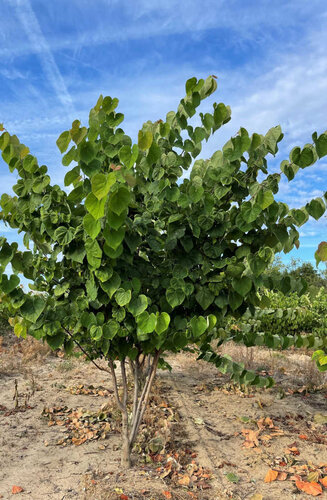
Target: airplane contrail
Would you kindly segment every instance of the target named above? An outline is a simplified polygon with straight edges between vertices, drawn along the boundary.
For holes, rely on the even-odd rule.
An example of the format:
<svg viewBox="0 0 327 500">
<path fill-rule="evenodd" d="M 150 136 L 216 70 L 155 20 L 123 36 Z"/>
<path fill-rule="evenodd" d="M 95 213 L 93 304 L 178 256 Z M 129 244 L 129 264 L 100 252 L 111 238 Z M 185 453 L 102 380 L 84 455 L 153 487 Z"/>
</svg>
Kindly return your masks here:
<svg viewBox="0 0 327 500">
<path fill-rule="evenodd" d="M 19 19 L 34 50 L 38 55 L 44 72 L 49 82 L 53 88 L 58 99 L 70 115 L 75 113 L 73 102 L 57 64 L 47 41 L 42 32 L 40 25 L 29 0 L 12 0 L 12 4 Z"/>
</svg>

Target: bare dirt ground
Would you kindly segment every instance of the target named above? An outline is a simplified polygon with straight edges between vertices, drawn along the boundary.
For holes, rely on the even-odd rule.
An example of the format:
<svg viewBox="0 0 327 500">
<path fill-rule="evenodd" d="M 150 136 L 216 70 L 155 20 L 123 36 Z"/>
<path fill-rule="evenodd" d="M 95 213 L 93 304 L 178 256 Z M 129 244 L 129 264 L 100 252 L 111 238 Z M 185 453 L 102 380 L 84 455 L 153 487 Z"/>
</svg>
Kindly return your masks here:
<svg viewBox="0 0 327 500">
<path fill-rule="evenodd" d="M 30 341 L 17 342 L 6 334 L 0 352 L 0 498 L 12 498 L 12 487 L 17 486 L 23 489 L 17 497 L 32 499 L 99 499 L 230 499 L 267 500 L 310 499 L 312 495 L 299 490 L 295 483 L 307 482 L 308 474 L 312 483 L 319 486 L 313 493 L 319 493 L 320 482 L 327 474 L 327 392 L 324 378 L 317 373 L 306 353 L 270 353 L 257 349 L 249 350 L 229 346 L 226 350 L 240 361 L 274 375 L 278 383 L 271 389 L 242 391 L 230 383 L 228 378 L 207 363 L 198 361 L 190 354 L 170 356 L 173 372 L 160 371 L 150 409 L 147 413 L 134 457 L 134 467 L 125 473 L 120 467 L 119 415 L 114 406 L 111 382 L 104 374 L 85 361 L 62 357 L 49 353 L 48 349 Z M 327 489 L 322 488 L 321 498 L 327 497 Z M 268 472 L 271 476 L 272 482 L 264 482 Z"/>
</svg>

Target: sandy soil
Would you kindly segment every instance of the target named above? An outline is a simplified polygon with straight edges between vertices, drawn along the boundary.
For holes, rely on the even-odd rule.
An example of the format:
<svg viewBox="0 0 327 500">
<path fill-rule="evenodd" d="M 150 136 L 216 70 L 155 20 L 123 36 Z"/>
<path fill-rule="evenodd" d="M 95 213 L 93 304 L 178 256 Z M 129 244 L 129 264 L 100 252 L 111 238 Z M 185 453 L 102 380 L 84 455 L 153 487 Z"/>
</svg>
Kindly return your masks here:
<svg viewBox="0 0 327 500">
<path fill-rule="evenodd" d="M 150 463 L 141 455 L 135 455 L 135 467 L 127 472 L 122 471 L 119 464 L 120 454 L 119 417 L 112 412 L 108 423 L 96 421 L 95 427 L 89 426 L 93 436 L 80 443 L 76 437 L 73 445 L 65 420 L 66 415 L 80 416 L 86 410 L 90 416 L 100 413 L 107 403 L 112 409 L 113 399 L 110 380 L 92 365 L 82 361 L 49 356 L 43 351 L 40 359 L 31 359 L 8 368 L 8 358 L 14 355 L 19 358 L 21 350 L 4 344 L 0 357 L 0 497 L 6 499 L 12 498 L 12 486 L 19 486 L 24 489 L 17 496 L 34 500 L 45 499 L 163 499 L 167 498 L 287 500 L 312 497 L 297 490 L 293 476 L 300 475 L 300 479 L 305 479 L 310 471 L 327 474 L 327 437 L 327 387 L 314 388 L 310 377 L 298 368 L 303 364 L 298 355 L 291 354 L 274 360 L 263 352 L 251 353 L 251 363 L 264 364 L 276 375 L 278 382 L 274 388 L 267 390 L 250 390 L 246 394 L 231 385 L 226 377 L 204 362 L 198 362 L 188 353 L 169 358 L 173 371 L 159 372 L 156 404 L 159 410 L 171 414 L 172 426 L 169 431 L 170 449 L 184 450 L 195 458 L 185 471 L 198 470 L 204 473 L 189 472 L 190 482 L 184 485 L 172 480 L 172 474 L 165 475 L 159 463 Z M 163 433 L 163 419 L 151 421 L 149 414 L 141 432 Z M 286 479 L 265 483 L 265 477 L 270 468 L 286 472 Z M 15 392 L 15 380 L 17 380 L 17 397 L 13 399 Z M 327 488 L 321 496 L 327 498 Z M 54 415 L 53 407 L 57 408 L 58 415 Z"/>
</svg>

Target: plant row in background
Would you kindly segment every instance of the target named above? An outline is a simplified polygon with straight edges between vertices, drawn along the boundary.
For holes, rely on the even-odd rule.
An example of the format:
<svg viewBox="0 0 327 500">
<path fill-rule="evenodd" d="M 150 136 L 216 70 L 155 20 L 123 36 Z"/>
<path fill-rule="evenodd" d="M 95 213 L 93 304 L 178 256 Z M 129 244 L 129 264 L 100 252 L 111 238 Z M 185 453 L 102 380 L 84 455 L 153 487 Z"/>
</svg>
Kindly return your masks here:
<svg viewBox="0 0 327 500">
<path fill-rule="evenodd" d="M 326 337 L 327 321 L 327 295 L 326 291 L 322 289 L 313 300 L 310 295 L 306 294 L 299 296 L 296 292 L 286 296 L 279 292 L 274 292 L 268 291 L 264 292 L 265 296 L 269 298 L 270 302 L 269 307 L 261 308 L 256 308 L 254 315 L 248 312 L 243 315 L 241 319 L 237 321 L 233 318 L 228 318 L 226 322 L 226 331 L 241 331 L 249 336 L 252 334 L 265 334 L 275 336 L 276 342 L 276 348 L 285 348 L 290 336 L 297 338 L 296 347 L 303 347 L 317 348 L 325 345 L 324 337 Z M 277 339 L 277 337 L 283 339 L 284 343 Z M 234 340 L 237 341 L 237 334 Z M 260 345 L 259 339 L 257 344 Z"/>
<path fill-rule="evenodd" d="M 267 345 L 266 341 L 269 337 L 270 346 L 276 349 L 285 349 L 292 345 L 318 350 L 313 356 L 320 371 L 327 371 L 327 358 L 324 351 L 326 347 L 327 317 L 327 288 L 326 269 L 321 272 L 310 263 L 303 263 L 293 259 L 289 265 L 284 265 L 278 257 L 265 273 L 269 283 L 272 277 L 275 283 L 280 285 L 274 288 L 261 290 L 261 307 L 256 307 L 254 312 L 246 311 L 238 321 L 232 316 L 226 318 L 225 328 L 221 328 L 221 335 L 237 342 L 242 338 L 242 344 L 246 337 L 248 345 Z M 291 288 L 292 281 L 296 281 L 302 277 L 306 282 L 306 292 L 300 293 L 294 292 L 286 293 L 287 289 L 280 291 L 285 285 Z"/>
</svg>

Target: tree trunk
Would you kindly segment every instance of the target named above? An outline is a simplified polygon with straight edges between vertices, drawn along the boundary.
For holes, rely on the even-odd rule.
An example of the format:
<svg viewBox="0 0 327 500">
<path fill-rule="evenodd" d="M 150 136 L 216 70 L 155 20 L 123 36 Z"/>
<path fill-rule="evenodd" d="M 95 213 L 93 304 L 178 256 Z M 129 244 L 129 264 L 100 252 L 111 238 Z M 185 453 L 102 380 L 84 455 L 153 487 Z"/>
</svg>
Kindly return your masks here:
<svg viewBox="0 0 327 500">
<path fill-rule="evenodd" d="M 128 420 L 127 414 L 123 414 L 122 417 L 122 441 L 121 460 L 121 464 L 124 469 L 127 469 L 131 467 L 131 458 L 130 453 L 131 449 L 129 441 L 129 437 Z"/>
<path fill-rule="evenodd" d="M 110 370 L 113 378 L 115 398 L 122 415 L 122 429 L 121 433 L 122 439 L 121 462 L 122 467 L 126 469 L 131 467 L 131 450 L 137 436 L 140 425 L 150 397 L 151 390 L 156 373 L 159 357 L 159 351 L 158 350 L 152 360 L 149 355 L 148 370 L 145 377 L 143 388 L 140 384 L 140 367 L 138 359 L 133 366 L 134 378 L 134 389 L 132 415 L 131 422 L 129 422 L 128 411 L 128 386 L 125 365 L 125 358 L 121 362 L 122 387 L 123 391 L 122 396 L 119 395 L 118 386 L 115 370 L 114 362 L 109 360 Z"/>
<path fill-rule="evenodd" d="M 134 397 L 133 411 L 132 422 L 129 437 L 130 446 L 135 442 L 141 422 L 149 400 L 150 394 L 156 373 L 159 357 L 159 350 L 154 357 L 151 365 L 149 361 L 149 370 L 146 377 L 142 392 L 139 398 L 137 396 L 137 391 Z M 138 380 L 136 375 L 134 380 L 135 386 L 138 386 Z"/>
</svg>

